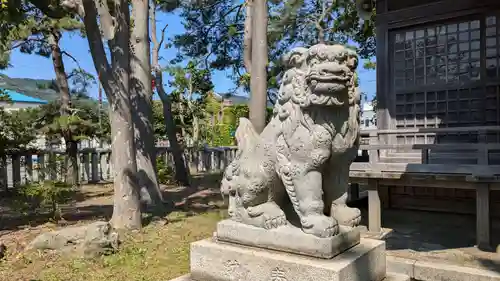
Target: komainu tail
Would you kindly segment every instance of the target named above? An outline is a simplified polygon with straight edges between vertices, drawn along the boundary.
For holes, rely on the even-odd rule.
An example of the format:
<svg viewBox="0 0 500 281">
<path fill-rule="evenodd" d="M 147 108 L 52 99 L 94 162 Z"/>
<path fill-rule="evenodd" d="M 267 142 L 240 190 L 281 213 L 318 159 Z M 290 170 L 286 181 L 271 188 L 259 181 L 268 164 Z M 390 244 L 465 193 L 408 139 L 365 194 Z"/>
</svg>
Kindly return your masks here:
<svg viewBox="0 0 500 281">
<path fill-rule="evenodd" d="M 237 142 L 238 149 L 240 152 L 247 151 L 254 149 L 258 142 L 260 137 L 249 120 L 246 118 L 239 118 L 239 125 L 235 133 L 235 137 Z"/>
</svg>

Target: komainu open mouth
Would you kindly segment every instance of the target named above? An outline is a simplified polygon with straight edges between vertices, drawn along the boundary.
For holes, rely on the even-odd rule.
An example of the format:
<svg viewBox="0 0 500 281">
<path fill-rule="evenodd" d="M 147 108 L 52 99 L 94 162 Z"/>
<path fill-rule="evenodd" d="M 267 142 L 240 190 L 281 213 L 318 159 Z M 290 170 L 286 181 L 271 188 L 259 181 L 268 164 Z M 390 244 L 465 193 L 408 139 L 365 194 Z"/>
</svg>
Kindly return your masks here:
<svg viewBox="0 0 500 281">
<path fill-rule="evenodd" d="M 328 83 L 344 83 L 350 80 L 349 79 L 346 75 L 325 74 L 317 74 L 315 73 L 308 76 L 309 80 L 312 82 L 316 81 L 317 84 L 317 82 Z"/>
</svg>

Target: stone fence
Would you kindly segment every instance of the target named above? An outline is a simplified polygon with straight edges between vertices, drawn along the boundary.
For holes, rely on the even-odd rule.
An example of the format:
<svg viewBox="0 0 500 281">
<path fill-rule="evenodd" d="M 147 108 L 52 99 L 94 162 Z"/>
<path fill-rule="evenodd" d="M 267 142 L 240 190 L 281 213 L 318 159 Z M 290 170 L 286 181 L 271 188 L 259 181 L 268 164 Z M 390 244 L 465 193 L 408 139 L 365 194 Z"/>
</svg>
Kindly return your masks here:
<svg viewBox="0 0 500 281">
<path fill-rule="evenodd" d="M 0 156 L 0 190 L 4 190 L 7 188 L 13 188 L 31 182 L 35 182 L 43 180 L 64 180 L 64 164 L 66 159 L 65 152 L 61 150 L 53 149 L 51 150 L 30 150 L 10 152 L 6 155 Z M 79 150 L 79 154 L 78 161 L 80 182 L 85 183 L 111 182 L 113 177 L 113 166 L 111 162 L 111 149 L 86 148 Z M 187 148 L 183 153 L 192 174 L 203 173 L 212 173 L 221 172 L 230 162 L 234 158 L 236 151 L 236 147 L 208 147 L 204 148 Z M 174 167 L 173 157 L 169 147 L 157 147 L 157 157 L 162 157 L 166 165 Z"/>
</svg>

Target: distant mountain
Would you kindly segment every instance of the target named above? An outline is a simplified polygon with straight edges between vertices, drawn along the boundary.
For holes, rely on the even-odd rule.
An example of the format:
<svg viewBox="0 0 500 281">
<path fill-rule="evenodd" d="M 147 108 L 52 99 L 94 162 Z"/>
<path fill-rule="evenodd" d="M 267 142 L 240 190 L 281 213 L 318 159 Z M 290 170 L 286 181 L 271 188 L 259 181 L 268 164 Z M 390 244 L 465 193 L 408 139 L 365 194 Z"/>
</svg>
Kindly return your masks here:
<svg viewBox="0 0 500 281">
<path fill-rule="evenodd" d="M 52 101 L 58 99 L 59 95 L 57 88 L 55 84 L 52 80 L 39 79 L 23 78 L 11 78 L 3 74 L 0 74 L 0 88 L 11 90 L 15 91 L 28 96 L 48 101 Z"/>
<path fill-rule="evenodd" d="M 0 74 L 0 88 L 11 90 L 15 91 L 28 96 L 48 101 L 53 101 L 59 99 L 59 95 L 55 81 L 51 80 L 43 79 L 19 78 L 11 78 L 4 74 Z M 231 94 L 220 93 L 222 94 L 215 94 L 215 98 L 220 100 L 222 98 L 229 100 L 235 105 L 246 104 L 248 105 L 250 100 L 249 97 Z M 88 99 L 92 100 L 92 98 L 83 95 L 79 95 L 76 99 Z M 273 106 L 269 101 L 267 106 L 271 107 Z"/>
<path fill-rule="evenodd" d="M 11 78 L 4 74 L 0 74 L 0 88 L 16 91 L 16 92 L 32 97 L 48 101 L 53 101 L 59 99 L 59 94 L 57 86 L 53 80 L 42 79 L 22 78 Z M 91 100 L 91 98 L 84 95 L 78 95 L 75 99 Z"/>
</svg>

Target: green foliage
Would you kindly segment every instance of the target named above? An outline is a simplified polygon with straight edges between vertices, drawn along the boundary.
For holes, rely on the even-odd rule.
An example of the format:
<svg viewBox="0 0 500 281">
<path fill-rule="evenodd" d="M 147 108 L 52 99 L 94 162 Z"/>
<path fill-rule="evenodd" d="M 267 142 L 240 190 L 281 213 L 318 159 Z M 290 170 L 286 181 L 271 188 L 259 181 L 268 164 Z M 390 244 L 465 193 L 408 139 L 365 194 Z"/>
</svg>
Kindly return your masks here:
<svg viewBox="0 0 500 281">
<path fill-rule="evenodd" d="M 370 60 L 366 60 L 364 63 L 363 67 L 366 69 L 372 70 L 376 69 L 376 62 Z"/>
<path fill-rule="evenodd" d="M 236 128 L 239 124 L 239 118 L 243 117 L 248 118 L 249 116 L 249 110 L 248 105 L 244 104 L 240 105 L 235 105 L 231 107 L 230 106 L 230 111 L 232 118 L 231 124 L 235 124 L 234 125 Z"/>
<path fill-rule="evenodd" d="M 173 44 L 179 51 L 177 56 L 171 63 L 177 63 L 187 58 L 194 58 L 202 62 L 204 67 L 209 69 L 224 70 L 228 69 L 232 71 L 231 76 L 237 86 L 249 91 L 250 76 L 243 71 L 243 41 L 245 12 L 244 1 L 211 1 L 209 6 L 205 2 L 189 1 L 189 3 L 181 6 L 180 16 L 183 20 L 185 32 L 174 37 Z M 280 43 L 281 37 L 268 35 L 269 55 L 268 92 L 269 100 L 274 101 L 277 91 L 277 77 L 281 69 L 272 69 L 281 64 L 280 58 L 287 50 L 287 46 Z M 270 1 L 269 6 L 271 11 L 277 6 L 276 1 Z M 270 21 L 277 20 L 276 16 L 270 15 Z"/>
<path fill-rule="evenodd" d="M 0 154 L 5 152 L 7 150 L 14 150 L 26 148 L 36 137 L 36 132 L 34 126 L 36 118 L 35 110 L 29 108 L 12 111 L 8 111 L 0 106 Z M 0 101 L 9 103 L 11 101 L 6 91 L 0 90 Z"/>
<path fill-rule="evenodd" d="M 209 145 L 214 147 L 219 146 L 229 146 L 234 145 L 234 138 L 231 133 L 235 129 L 233 125 L 231 124 L 217 124 L 213 126 L 209 132 Z"/>
<path fill-rule="evenodd" d="M 110 130 L 109 118 L 106 110 L 99 110 L 99 106 L 97 102 L 77 99 L 73 102 L 72 115 L 66 116 L 61 116 L 60 111 L 60 105 L 59 101 L 51 102 L 36 108 L 30 108 L 8 111 L 0 107 L 0 153 L 9 150 L 26 149 L 36 139 L 38 134 L 43 134 L 50 140 L 59 141 L 65 132 L 71 132 L 72 138 L 75 141 L 87 138 L 95 137 L 109 140 Z M 0 91 L 0 101 L 9 102 L 8 96 L 4 91 Z"/>
<path fill-rule="evenodd" d="M 56 101 L 40 106 L 37 110 L 38 118 L 35 125 L 38 130 L 52 140 L 58 140 L 65 136 L 67 132 L 71 132 L 72 140 L 75 141 L 95 137 L 102 139 L 109 139 L 110 129 L 109 117 L 106 110 L 99 109 L 99 104 L 94 101 L 77 99 L 72 104 L 71 115 L 65 116 L 61 115 L 60 110 L 60 102 Z"/>
<path fill-rule="evenodd" d="M 155 139 L 163 140 L 167 139 L 165 120 L 163 112 L 163 106 L 162 101 L 158 100 L 153 100 L 152 104 L 153 122 L 152 122 Z"/>
<path fill-rule="evenodd" d="M 35 54 L 47 57 L 51 55 L 50 37 L 59 37 L 61 31 L 71 32 L 83 29 L 83 23 L 66 12 L 58 5 L 53 6 L 61 17 L 55 18 L 50 17 L 43 11 L 33 4 L 42 4 L 37 1 L 29 2 L 9 1 L 8 8 L 0 10 L 0 68 L 5 68 L 9 66 L 10 52 L 14 49 L 18 48 L 21 52 L 28 54 Z"/>
<path fill-rule="evenodd" d="M 175 89 L 173 91 L 170 95 L 173 107 L 172 112 L 178 131 L 184 130 L 191 138 L 193 135 L 194 118 L 203 119 L 205 115 L 207 97 L 212 90 L 214 86 L 211 80 L 211 75 L 209 70 L 199 68 L 197 64 L 193 61 L 190 61 L 186 67 L 175 66 L 166 69 L 169 74 L 172 78 L 169 82 L 169 86 Z"/>
<path fill-rule="evenodd" d="M 341 43 L 346 44 L 350 38 L 359 45 L 358 52 L 362 58 L 369 58 L 375 56 L 375 33 L 374 22 L 375 10 L 371 21 L 360 21 L 354 1 L 302 0 L 293 0 L 281 1 L 273 0 L 268 2 L 269 17 L 268 30 L 269 61 L 268 70 L 268 99 L 272 104 L 275 100 L 279 85 L 278 80 L 284 70 L 280 58 L 294 46 L 308 46 L 318 42 L 317 22 L 324 27 L 326 43 Z M 181 10 L 180 15 L 183 20 L 185 33 L 175 36 L 173 43 L 180 51 L 173 63 L 177 63 L 187 58 L 195 58 L 204 62 L 204 66 L 211 69 L 223 70 L 228 69 L 232 70 L 232 77 L 237 86 L 249 90 L 250 75 L 243 71 L 243 41 L 245 13 L 244 1 L 210 1 L 210 5 L 196 1 L 190 1 L 189 4 L 180 5 Z"/>
<path fill-rule="evenodd" d="M 9 96 L 5 90 L 1 89 L 0 90 L 0 101 L 5 102 L 11 102 L 11 100 Z"/>
<path fill-rule="evenodd" d="M 19 201 L 25 203 L 20 206 L 33 212 L 40 212 L 48 208 L 52 215 L 52 219 L 57 220 L 61 219 L 61 211 L 59 205 L 68 202 L 74 194 L 74 189 L 69 185 L 65 183 L 56 181 L 47 180 L 42 182 L 32 183 L 21 186 L 18 191 L 18 195 L 20 196 Z"/>
<path fill-rule="evenodd" d="M 269 23 L 269 30 L 272 36 L 282 37 L 280 40 L 286 41 L 288 45 L 298 44 L 308 46 L 318 43 L 322 39 L 327 43 L 336 43 L 347 44 L 348 40 L 350 39 L 359 44 L 358 52 L 362 58 L 369 58 L 375 55 L 375 30 L 374 21 L 375 11 L 373 11 L 372 20 L 366 21 L 361 21 L 356 10 L 356 1 L 307 0 L 288 0 L 284 1 L 275 1 L 278 5 L 270 12 L 273 20 Z M 323 38 L 321 38 L 319 26 L 323 33 Z"/>
<path fill-rule="evenodd" d="M 88 90 L 91 86 L 96 84 L 96 78 L 90 73 L 81 68 L 77 68 L 72 70 L 67 76 L 68 81 L 70 85 L 70 94 L 79 98 L 88 99 Z"/>
<path fill-rule="evenodd" d="M 164 157 L 157 157 L 156 160 L 157 173 L 158 181 L 161 184 L 168 184 L 172 183 L 174 171 L 172 167 L 168 166 L 166 162 L 165 161 Z"/>
</svg>

